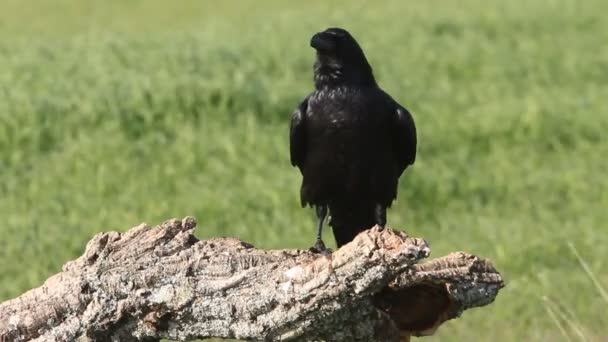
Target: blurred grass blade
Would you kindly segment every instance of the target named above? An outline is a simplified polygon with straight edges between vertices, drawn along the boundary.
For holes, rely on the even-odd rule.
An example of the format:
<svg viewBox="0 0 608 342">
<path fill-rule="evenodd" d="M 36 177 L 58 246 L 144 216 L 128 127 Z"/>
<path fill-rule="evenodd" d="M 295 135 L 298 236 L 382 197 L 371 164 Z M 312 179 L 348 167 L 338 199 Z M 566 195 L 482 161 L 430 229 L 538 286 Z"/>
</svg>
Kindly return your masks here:
<svg viewBox="0 0 608 342">
<path fill-rule="evenodd" d="M 586 342 L 591 341 L 585 334 L 581 326 L 572 313 L 564 306 L 559 305 L 548 297 L 543 297 L 546 303 L 546 307 L 553 307 L 549 309 L 551 309 L 554 313 L 558 315 L 560 319 L 567 323 L 571 330 L 578 335 L 579 339 Z"/>
<path fill-rule="evenodd" d="M 604 288 L 599 281 L 595 276 L 589 266 L 582 257 L 581 257 L 576 248 L 571 242 L 568 242 L 568 245 L 573 254 L 575 255 L 578 261 L 585 271 L 595 286 L 604 301 L 608 304 L 608 292 Z"/>
<path fill-rule="evenodd" d="M 571 342 L 572 340 L 566 329 L 563 324 L 557 316 L 557 315 L 553 309 L 552 309 L 548 299 L 546 296 L 541 297 L 545 303 L 545 309 L 547 312 L 549 316 L 555 324 L 558 329 L 565 338 L 567 341 Z"/>
</svg>

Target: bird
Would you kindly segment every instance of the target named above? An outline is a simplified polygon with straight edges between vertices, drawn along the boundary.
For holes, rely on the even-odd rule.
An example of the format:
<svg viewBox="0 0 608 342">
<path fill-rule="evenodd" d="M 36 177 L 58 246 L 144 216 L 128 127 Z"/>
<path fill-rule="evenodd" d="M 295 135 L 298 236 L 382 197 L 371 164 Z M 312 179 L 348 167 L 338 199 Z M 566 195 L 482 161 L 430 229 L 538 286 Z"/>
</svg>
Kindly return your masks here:
<svg viewBox="0 0 608 342">
<path fill-rule="evenodd" d="M 415 162 L 417 143 L 416 127 L 411 113 L 378 86 L 373 71 L 360 45 L 348 31 L 342 28 L 333 27 L 314 34 L 309 45 L 316 50 L 316 59 L 313 66 L 314 90 L 306 96 L 291 114 L 289 134 L 291 164 L 299 169 L 302 175 L 300 191 L 300 201 L 303 208 L 309 206 L 314 207 L 318 221 L 316 241 L 310 250 L 314 252 L 328 251 L 322 239 L 323 224 L 328 216 L 338 248 L 352 240 L 359 233 L 376 225 L 384 228 L 387 221 L 387 210 L 396 198 L 399 178 L 407 168 Z"/>
</svg>

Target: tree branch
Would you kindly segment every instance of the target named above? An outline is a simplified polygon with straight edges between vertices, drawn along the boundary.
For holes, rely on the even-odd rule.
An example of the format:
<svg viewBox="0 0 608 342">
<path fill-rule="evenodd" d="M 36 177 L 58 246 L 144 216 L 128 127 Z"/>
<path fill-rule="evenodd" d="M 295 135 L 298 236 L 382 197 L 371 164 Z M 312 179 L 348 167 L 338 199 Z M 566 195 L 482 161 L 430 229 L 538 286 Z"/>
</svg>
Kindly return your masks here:
<svg viewBox="0 0 608 342">
<path fill-rule="evenodd" d="M 305 341 L 315 340 L 338 341 L 403 341 L 414 335 L 430 334 L 444 321 L 458 316 L 465 309 L 491 303 L 503 285 L 500 274 L 485 260 L 460 252 L 419 264 L 417 260 L 428 257 L 430 250 L 424 240 L 408 237 L 402 232 L 374 227 L 330 255 L 320 255 L 298 250 L 260 250 L 235 238 L 221 238 L 199 241 L 192 235 L 196 222 L 190 217 L 181 220 L 171 220 L 153 228 L 143 224 L 123 233 L 111 232 L 98 234 L 89 242 L 83 255 L 65 265 L 62 272 L 51 277 L 43 285 L 0 305 L 0 341 L 154 341 L 164 338 L 182 341 L 213 337 L 266 341 L 274 340 Z"/>
</svg>

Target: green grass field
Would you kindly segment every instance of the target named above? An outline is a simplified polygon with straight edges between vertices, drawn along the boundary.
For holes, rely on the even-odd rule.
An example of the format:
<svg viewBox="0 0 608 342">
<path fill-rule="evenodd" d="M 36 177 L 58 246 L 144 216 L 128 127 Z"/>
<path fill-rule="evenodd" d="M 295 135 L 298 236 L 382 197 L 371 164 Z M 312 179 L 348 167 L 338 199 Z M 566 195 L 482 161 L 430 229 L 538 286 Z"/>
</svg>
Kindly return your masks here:
<svg viewBox="0 0 608 342">
<path fill-rule="evenodd" d="M 344 26 L 356 36 L 365 50 L 382 87 L 413 112 L 419 131 L 418 162 L 403 176 L 398 201 L 389 214 L 389 224 L 429 240 L 435 256 L 462 249 L 492 259 L 508 281 L 494 305 L 465 312 L 462 318 L 444 325 L 431 341 L 608 341 L 608 306 L 568 246 L 571 241 L 602 286 L 608 286 L 608 99 L 608 2 L 597 0 L 498 1 L 338 2 L 311 1 L 303 3 L 241 1 L 233 4 L 190 0 L 173 4 L 159 1 L 121 1 L 85 2 L 73 0 L 28 2 L 4 0 L 0 4 L 0 302 L 40 284 L 64 263 L 82 254 L 85 244 L 97 231 L 124 230 L 143 221 L 154 224 L 172 217 L 195 216 L 199 219 L 198 237 L 233 235 L 265 248 L 307 248 L 314 240 L 313 212 L 299 208 L 300 173 L 289 165 L 287 130 L 290 112 L 312 87 L 313 50 L 307 44 L 312 33 L 330 26 Z"/>
</svg>

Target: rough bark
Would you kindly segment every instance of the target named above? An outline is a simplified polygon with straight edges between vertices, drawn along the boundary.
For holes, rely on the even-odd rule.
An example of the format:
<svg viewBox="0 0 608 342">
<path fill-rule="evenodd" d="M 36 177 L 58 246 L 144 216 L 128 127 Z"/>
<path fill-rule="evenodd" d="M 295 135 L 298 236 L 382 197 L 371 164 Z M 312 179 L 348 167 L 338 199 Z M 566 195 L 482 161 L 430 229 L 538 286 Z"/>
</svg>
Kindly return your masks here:
<svg viewBox="0 0 608 342">
<path fill-rule="evenodd" d="M 315 340 L 338 341 L 403 341 L 414 335 L 430 334 L 444 321 L 458 316 L 463 310 L 492 302 L 503 284 L 500 274 L 486 260 L 461 252 L 422 263 L 416 263 L 431 252 L 424 240 L 408 237 L 402 232 L 375 227 L 359 235 L 355 240 L 329 255 L 314 254 L 300 250 L 260 250 L 235 238 L 221 238 L 199 241 L 192 234 L 196 223 L 191 217 L 180 220 L 171 220 L 153 228 L 143 224 L 123 233 L 111 232 L 98 234 L 89 242 L 83 255 L 65 265 L 62 272 L 51 277 L 43 285 L 0 305 L 0 341 L 155 341 L 161 338 L 183 341 L 213 337 L 266 341 L 306 341 Z"/>
</svg>

